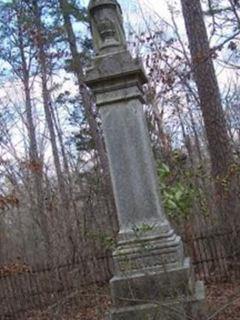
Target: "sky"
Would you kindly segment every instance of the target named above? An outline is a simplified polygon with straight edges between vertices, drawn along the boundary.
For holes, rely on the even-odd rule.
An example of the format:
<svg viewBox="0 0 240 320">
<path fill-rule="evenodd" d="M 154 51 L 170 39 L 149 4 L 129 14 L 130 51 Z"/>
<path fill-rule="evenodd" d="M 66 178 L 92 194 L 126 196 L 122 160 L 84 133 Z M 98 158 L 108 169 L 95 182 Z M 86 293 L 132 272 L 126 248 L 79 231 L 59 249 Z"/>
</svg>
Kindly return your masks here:
<svg viewBox="0 0 240 320">
<path fill-rule="evenodd" d="M 141 5 L 150 9 L 153 11 L 155 11 L 160 15 L 165 17 L 166 18 L 170 18 L 168 8 L 168 2 L 172 2 L 172 0 L 127 0 L 118 0 L 119 3 L 124 11 L 130 11 L 130 9 L 135 7 L 135 6 L 140 4 Z M 89 0 L 82 0 L 83 4 L 87 5 L 89 4 Z"/>
</svg>

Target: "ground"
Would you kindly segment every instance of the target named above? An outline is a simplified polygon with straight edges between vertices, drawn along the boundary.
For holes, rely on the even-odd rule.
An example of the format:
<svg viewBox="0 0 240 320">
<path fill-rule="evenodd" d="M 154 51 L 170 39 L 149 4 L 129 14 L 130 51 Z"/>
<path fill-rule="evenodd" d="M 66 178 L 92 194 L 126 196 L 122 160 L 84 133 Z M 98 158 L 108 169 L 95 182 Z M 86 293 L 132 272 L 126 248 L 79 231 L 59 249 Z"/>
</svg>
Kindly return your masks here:
<svg viewBox="0 0 240 320">
<path fill-rule="evenodd" d="M 44 314 L 33 315 L 28 317 L 29 320 L 48 320 L 54 318 L 64 320 L 106 320 L 105 315 L 111 304 L 111 302 L 108 287 L 92 287 L 84 289 L 81 293 L 69 299 L 67 303 L 63 301 L 61 305 L 57 305 L 52 307 Z M 206 320 L 236 320 L 240 319 L 240 282 L 234 283 L 209 284 L 207 287 L 207 297 L 208 313 L 206 316 Z M 63 313 L 63 309 L 66 314 L 64 317 Z M 52 312 L 50 317 L 48 312 Z M 77 307 L 76 300 L 79 302 Z"/>
<path fill-rule="evenodd" d="M 236 320 L 240 319 L 240 281 L 235 283 L 213 284 L 208 286 L 207 293 L 207 298 L 208 304 L 210 311 L 207 320 Z"/>
</svg>

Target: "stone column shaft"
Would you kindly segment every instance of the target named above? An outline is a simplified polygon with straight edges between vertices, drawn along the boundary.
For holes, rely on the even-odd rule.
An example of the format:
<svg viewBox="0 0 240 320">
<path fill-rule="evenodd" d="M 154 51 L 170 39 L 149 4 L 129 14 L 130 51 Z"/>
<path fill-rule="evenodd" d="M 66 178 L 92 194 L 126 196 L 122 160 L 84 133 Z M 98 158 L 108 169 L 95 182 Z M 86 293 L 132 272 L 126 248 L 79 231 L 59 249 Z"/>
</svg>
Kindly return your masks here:
<svg viewBox="0 0 240 320">
<path fill-rule="evenodd" d="M 120 233 L 132 233 L 134 227 L 143 224 L 154 226 L 162 224 L 165 220 L 159 199 L 159 190 L 156 178 L 155 167 L 153 162 L 152 153 L 150 146 L 142 104 L 138 98 L 129 99 L 125 98 L 124 89 L 122 89 L 122 100 L 114 102 L 100 108 L 100 111 L 110 164 L 112 180 L 120 225 Z"/>
</svg>

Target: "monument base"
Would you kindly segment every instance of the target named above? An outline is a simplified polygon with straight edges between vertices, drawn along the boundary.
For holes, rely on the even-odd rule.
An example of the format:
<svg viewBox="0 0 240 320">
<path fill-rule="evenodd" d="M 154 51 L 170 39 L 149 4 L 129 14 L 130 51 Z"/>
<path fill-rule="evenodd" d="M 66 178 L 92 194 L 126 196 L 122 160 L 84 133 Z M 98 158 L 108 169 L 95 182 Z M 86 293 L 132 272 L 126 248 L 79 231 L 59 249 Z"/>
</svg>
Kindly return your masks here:
<svg viewBox="0 0 240 320">
<path fill-rule="evenodd" d="M 113 302 L 114 307 L 109 314 L 109 320 L 188 320 L 186 319 L 198 320 L 203 319 L 204 311 L 204 287 L 202 282 L 196 282 L 192 266 L 189 258 L 184 258 L 182 264 L 177 266 L 173 264 L 147 269 L 118 274 L 113 277 L 110 283 Z"/>
<path fill-rule="evenodd" d="M 121 307 L 131 305 L 132 301 L 138 305 L 137 301 L 147 303 L 154 301 L 163 301 L 180 297 L 190 297 L 194 294 L 195 288 L 195 280 L 190 263 L 190 259 L 186 258 L 182 266 L 177 268 L 176 267 L 170 268 L 168 264 L 165 269 L 156 267 L 155 269 L 138 271 L 133 273 L 119 276 L 114 276 L 111 281 L 110 284 L 113 301 L 115 307 Z"/>
<path fill-rule="evenodd" d="M 130 274 L 130 276 L 141 271 L 145 273 L 147 272 L 159 270 L 163 271 L 175 268 L 181 268 L 184 263 L 183 245 L 180 237 L 176 235 L 174 231 L 167 222 L 165 222 L 158 225 L 156 225 L 148 231 L 141 232 L 138 234 L 133 232 L 125 233 L 119 235 L 118 245 L 116 250 L 113 254 L 114 262 L 114 274 L 118 276 Z"/>
<path fill-rule="evenodd" d="M 186 320 L 188 319 L 199 320 L 203 319 L 205 306 L 204 305 L 205 294 L 204 293 L 204 287 L 202 282 L 196 282 L 194 293 L 192 296 L 186 297 L 182 296 L 176 297 L 167 301 L 163 302 L 154 300 L 154 303 L 143 303 L 139 305 L 140 301 L 134 301 L 139 304 L 130 306 L 117 308 L 111 310 L 107 317 L 108 320 Z"/>
</svg>

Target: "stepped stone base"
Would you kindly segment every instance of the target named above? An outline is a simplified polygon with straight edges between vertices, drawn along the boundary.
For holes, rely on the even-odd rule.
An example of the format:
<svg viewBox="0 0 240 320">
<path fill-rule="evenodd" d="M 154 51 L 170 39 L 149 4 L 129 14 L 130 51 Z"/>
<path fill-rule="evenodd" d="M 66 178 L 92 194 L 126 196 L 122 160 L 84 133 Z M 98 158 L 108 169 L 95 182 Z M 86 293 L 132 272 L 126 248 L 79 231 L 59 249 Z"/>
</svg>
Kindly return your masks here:
<svg viewBox="0 0 240 320">
<path fill-rule="evenodd" d="M 196 282 L 194 293 L 192 296 L 186 297 L 181 296 L 177 297 L 173 300 L 169 300 L 164 302 L 159 302 L 155 300 L 154 303 L 147 303 L 139 304 L 131 306 L 112 309 L 107 317 L 108 320 L 186 320 L 188 319 L 199 320 L 203 319 L 204 313 L 204 297 L 205 299 L 204 288 L 202 282 Z M 138 304 L 141 301 L 137 301 Z"/>
<path fill-rule="evenodd" d="M 157 268 L 149 270 L 142 270 L 128 275 L 116 276 L 110 281 L 111 290 L 114 306 L 125 306 L 131 304 L 131 300 L 136 304 L 140 304 L 136 301 L 147 301 L 145 302 L 154 301 L 163 301 L 170 298 L 174 299 L 180 296 L 190 297 L 194 294 L 195 286 L 194 276 L 192 270 L 189 259 L 186 258 L 182 266 L 177 268 L 175 267 L 170 269 L 169 267 L 165 270 Z"/>
<path fill-rule="evenodd" d="M 183 245 L 180 237 L 175 234 L 174 230 L 170 227 L 168 223 L 163 223 L 154 226 L 150 231 L 143 232 L 145 233 L 138 235 L 133 232 L 124 234 L 119 236 L 118 247 L 113 255 L 114 259 L 114 272 L 116 276 L 129 274 L 131 276 L 137 272 L 138 273 L 141 269 L 145 273 L 151 270 L 160 270 L 165 271 L 165 268 L 169 269 L 172 268 L 182 267 L 184 260 Z"/>
<path fill-rule="evenodd" d="M 109 314 L 109 320 L 198 320 L 203 319 L 204 311 L 204 287 L 201 281 L 196 283 L 192 266 L 189 258 L 184 258 L 183 248 L 181 238 L 177 236 L 168 224 L 164 224 L 160 227 L 145 233 L 136 239 L 130 234 L 119 240 L 117 249 L 114 254 L 114 263 L 115 275 L 110 282 L 111 292 L 113 303 L 113 308 Z"/>
<path fill-rule="evenodd" d="M 110 283 L 113 302 L 114 307 L 109 314 L 109 320 L 188 320 L 186 319 L 198 320 L 203 319 L 204 313 L 204 300 L 205 296 L 203 283 L 195 281 L 193 270 L 189 258 L 185 258 L 182 263 L 176 264 L 169 263 L 164 266 L 157 266 L 154 268 L 145 268 L 124 273 L 120 272 L 113 277 Z"/>
</svg>

